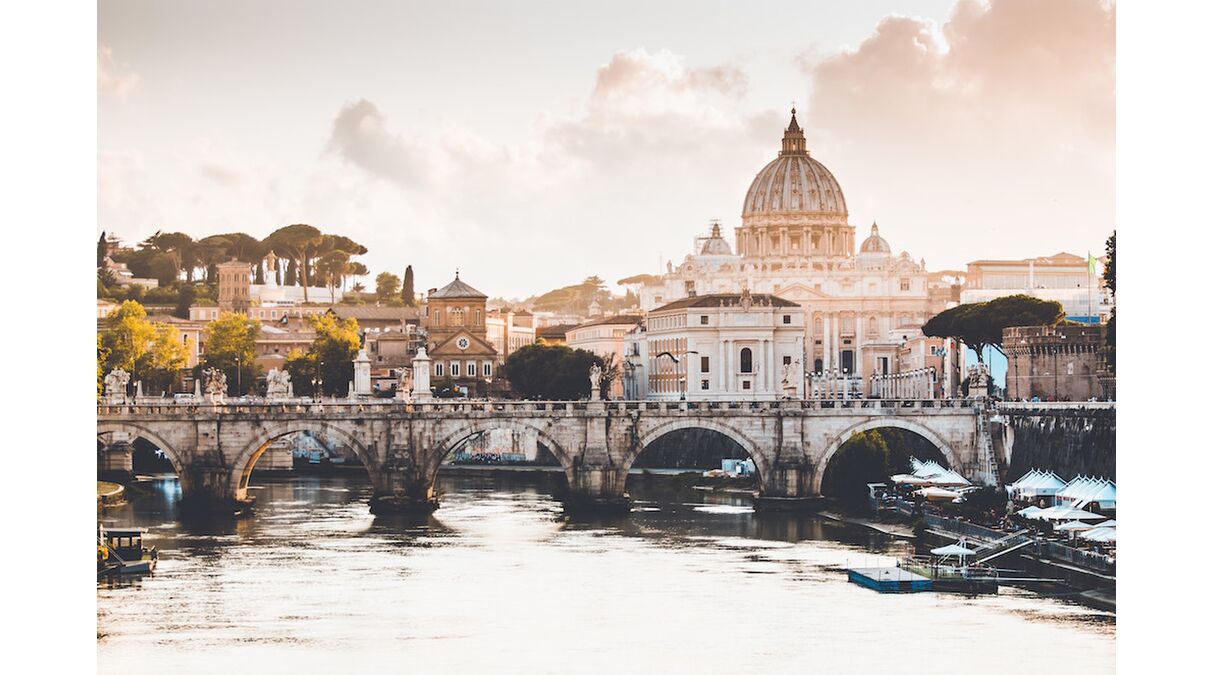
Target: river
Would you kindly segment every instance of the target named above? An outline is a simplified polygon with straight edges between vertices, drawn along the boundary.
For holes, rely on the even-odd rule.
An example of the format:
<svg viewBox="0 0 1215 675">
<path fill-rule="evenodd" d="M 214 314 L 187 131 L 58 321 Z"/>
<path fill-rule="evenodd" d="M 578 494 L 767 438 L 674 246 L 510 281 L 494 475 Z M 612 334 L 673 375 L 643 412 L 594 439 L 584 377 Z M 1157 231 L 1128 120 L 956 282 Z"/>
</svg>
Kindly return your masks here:
<svg viewBox="0 0 1215 675">
<path fill-rule="evenodd" d="M 808 672 L 983 673 L 1020 672 L 1111 673 L 1115 667 L 1114 615 L 1015 588 L 980 597 L 933 593 L 883 595 L 848 583 L 842 568 L 850 564 L 891 564 L 910 544 L 862 528 L 806 516 L 755 515 L 747 497 L 631 484 L 634 512 L 622 518 L 570 522 L 550 494 L 547 476 L 441 475 L 442 507 L 428 518 L 374 517 L 367 510 L 371 487 L 364 476 L 304 477 L 254 483 L 257 512 L 242 520 L 182 524 L 172 508 L 179 491 L 174 479 L 145 483 L 153 493 L 105 514 L 106 523 L 149 527 L 148 542 L 160 548 L 160 563 L 152 576 L 97 584 L 98 673 L 222 673 L 226 669 L 265 673 L 446 672 Z"/>
</svg>

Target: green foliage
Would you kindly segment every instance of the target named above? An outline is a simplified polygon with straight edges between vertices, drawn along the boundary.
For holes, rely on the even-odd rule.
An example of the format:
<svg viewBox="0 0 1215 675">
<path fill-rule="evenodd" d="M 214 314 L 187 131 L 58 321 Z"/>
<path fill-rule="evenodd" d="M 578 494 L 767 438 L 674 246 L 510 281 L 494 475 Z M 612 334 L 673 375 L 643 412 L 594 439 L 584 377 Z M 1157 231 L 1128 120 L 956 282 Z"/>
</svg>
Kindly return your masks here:
<svg viewBox="0 0 1215 675">
<path fill-rule="evenodd" d="M 206 326 L 204 337 L 204 356 L 203 365 L 208 368 L 215 368 L 224 372 L 227 378 L 228 394 L 236 396 L 245 395 L 255 382 L 257 374 L 254 362 L 255 356 L 255 341 L 260 332 L 260 323 L 249 318 L 244 314 L 232 312 L 222 312 L 217 319 Z"/>
<path fill-rule="evenodd" d="M 925 336 L 958 339 L 974 350 L 981 362 L 984 349 L 988 346 L 993 346 L 1002 351 L 1002 336 L 1004 328 L 1018 326 L 1055 325 L 1065 317 L 1061 304 L 1054 301 L 1045 301 L 1021 294 L 997 298 L 987 302 L 963 304 L 943 311 L 927 321 L 921 329 Z"/>
<path fill-rule="evenodd" d="M 581 313 L 586 311 L 592 301 L 599 300 L 600 304 L 610 301 L 611 295 L 604 287 L 604 281 L 595 275 L 585 279 L 580 283 L 556 289 L 543 294 L 532 301 L 532 308 L 536 311 L 553 311 L 561 313 Z"/>
<path fill-rule="evenodd" d="M 404 275 L 402 285 L 401 296 L 403 301 L 406 306 L 416 306 L 416 294 L 414 286 L 414 273 L 411 265 L 407 265 Z"/>
<path fill-rule="evenodd" d="M 321 384 L 322 394 L 340 396 L 346 395 L 354 375 L 353 362 L 360 348 L 360 341 L 357 322 L 354 318 L 339 319 L 331 314 L 324 314 L 309 318 L 316 335 L 308 353 L 315 361 L 316 374 Z"/>
<path fill-rule="evenodd" d="M 293 393 L 298 396 L 313 396 L 315 392 L 314 381 L 316 377 L 316 356 L 310 352 L 304 352 L 298 349 L 291 349 L 287 356 L 284 367 L 291 378 Z"/>
<path fill-rule="evenodd" d="M 145 394 L 166 390 L 174 383 L 187 363 L 188 345 L 184 344 L 176 328 L 167 324 L 153 323 L 147 319 L 146 309 L 137 302 L 128 299 L 106 319 L 106 329 L 98 337 L 98 355 L 99 379 L 105 373 L 120 367 L 130 373 L 133 381 L 143 381 Z"/>
<path fill-rule="evenodd" d="M 1116 279 L 1115 264 L 1116 242 L 1116 231 L 1108 237 L 1106 244 L 1106 252 L 1107 262 L 1103 274 L 1103 283 L 1111 292 L 1116 294 Z"/>
<path fill-rule="evenodd" d="M 105 265 L 105 259 L 108 255 L 108 244 L 104 230 L 101 234 L 97 243 L 96 256 L 96 266 L 102 269 Z"/>
<path fill-rule="evenodd" d="M 288 285 L 294 285 L 295 277 L 293 271 L 298 274 L 300 283 L 304 288 L 304 301 L 308 302 L 307 289 L 311 282 L 311 259 L 316 255 L 326 237 L 315 227 L 305 224 L 293 224 L 278 229 L 265 239 L 265 245 L 277 255 L 289 259 L 293 265 L 288 268 Z"/>
<path fill-rule="evenodd" d="M 190 284 L 186 284 L 180 287 L 177 300 L 175 304 L 173 315 L 178 318 L 188 319 L 190 306 L 193 304 L 196 297 L 196 291 L 194 286 Z"/>
<path fill-rule="evenodd" d="M 101 333 L 97 333 L 97 337 L 96 374 L 97 378 L 97 395 L 99 399 L 104 392 L 104 387 L 103 383 L 104 375 L 104 366 L 109 356 L 109 350 L 103 345 Z"/>
<path fill-rule="evenodd" d="M 376 295 L 378 300 L 383 303 L 397 295 L 400 289 L 400 280 L 396 275 L 389 272 L 383 272 L 376 276 Z"/>
<path fill-rule="evenodd" d="M 570 348 L 564 345 L 551 345 L 532 344 L 523 347 L 510 354 L 500 369 L 500 373 L 510 384 L 515 394 L 526 399 L 567 400 L 588 398 L 590 393 L 589 371 L 592 365 L 603 367 L 603 360 L 589 351 Z"/>
</svg>

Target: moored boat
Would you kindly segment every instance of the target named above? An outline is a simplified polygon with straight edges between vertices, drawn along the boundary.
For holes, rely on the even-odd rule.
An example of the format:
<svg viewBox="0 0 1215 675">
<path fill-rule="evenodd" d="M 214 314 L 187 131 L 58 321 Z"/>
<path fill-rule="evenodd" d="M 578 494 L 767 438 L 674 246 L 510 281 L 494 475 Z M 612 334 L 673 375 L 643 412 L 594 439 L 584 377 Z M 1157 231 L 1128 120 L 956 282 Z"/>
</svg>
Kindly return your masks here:
<svg viewBox="0 0 1215 675">
<path fill-rule="evenodd" d="M 143 547 L 143 536 L 147 530 L 142 528 L 107 528 L 99 525 L 98 552 L 98 577 L 119 574 L 139 574 L 154 571 L 158 558 L 158 552 L 155 546 L 151 547 Z"/>
</svg>

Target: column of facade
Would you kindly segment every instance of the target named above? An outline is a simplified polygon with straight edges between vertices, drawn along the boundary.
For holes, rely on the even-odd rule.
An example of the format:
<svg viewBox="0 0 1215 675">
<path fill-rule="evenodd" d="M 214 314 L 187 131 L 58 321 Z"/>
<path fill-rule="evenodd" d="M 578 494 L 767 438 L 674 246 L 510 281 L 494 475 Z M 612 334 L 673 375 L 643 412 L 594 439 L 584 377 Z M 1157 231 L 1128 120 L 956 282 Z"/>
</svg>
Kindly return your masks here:
<svg viewBox="0 0 1215 675">
<path fill-rule="evenodd" d="M 723 393 L 726 389 L 725 385 L 726 381 L 726 351 L 727 349 L 725 340 L 719 340 L 719 357 L 717 362 L 718 378 L 718 384 L 717 389 Z"/>
<path fill-rule="evenodd" d="M 829 345 L 828 333 L 829 331 L 829 320 L 825 314 L 820 313 L 820 317 L 823 325 L 822 333 L 821 346 L 819 357 L 822 362 L 822 371 L 825 372 L 829 367 L 827 356 Z"/>
<path fill-rule="evenodd" d="M 734 340 L 726 340 L 726 351 L 727 357 L 725 367 L 726 382 L 725 389 L 728 393 L 734 391 L 733 383 L 734 379 L 733 375 L 734 367 Z"/>
</svg>

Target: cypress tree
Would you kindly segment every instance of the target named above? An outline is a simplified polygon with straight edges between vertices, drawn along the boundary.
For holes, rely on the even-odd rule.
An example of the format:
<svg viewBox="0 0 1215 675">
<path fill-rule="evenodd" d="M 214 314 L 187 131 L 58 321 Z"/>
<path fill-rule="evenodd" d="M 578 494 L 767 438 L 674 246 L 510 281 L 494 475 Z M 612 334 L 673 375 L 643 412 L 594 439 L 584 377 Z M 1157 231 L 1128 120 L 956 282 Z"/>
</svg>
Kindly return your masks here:
<svg viewBox="0 0 1215 675">
<path fill-rule="evenodd" d="M 406 306 L 414 306 L 416 301 L 416 297 L 414 289 L 414 274 L 411 265 L 407 265 L 404 275 L 402 289 L 402 298 Z"/>
</svg>

